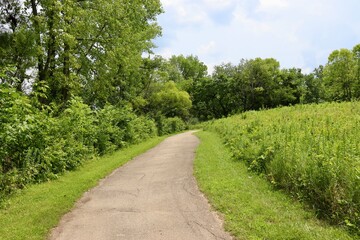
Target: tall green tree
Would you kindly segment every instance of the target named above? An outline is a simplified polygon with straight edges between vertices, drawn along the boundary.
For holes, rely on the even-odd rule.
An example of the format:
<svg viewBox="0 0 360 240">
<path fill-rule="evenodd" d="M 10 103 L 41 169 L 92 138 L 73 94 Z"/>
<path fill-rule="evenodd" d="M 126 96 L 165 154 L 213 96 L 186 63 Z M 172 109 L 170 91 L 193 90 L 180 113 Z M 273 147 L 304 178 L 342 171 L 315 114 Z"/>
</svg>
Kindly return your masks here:
<svg viewBox="0 0 360 240">
<path fill-rule="evenodd" d="M 246 104 L 244 104 L 244 110 L 256 110 L 264 107 L 268 107 L 272 106 L 272 101 L 271 97 L 276 87 L 276 78 L 278 77 L 280 65 L 278 61 L 272 58 L 265 59 L 257 58 L 256 59 L 245 61 L 242 72 L 245 83 L 246 89 Z"/>
<path fill-rule="evenodd" d="M 354 90 L 354 97 L 356 98 L 360 98 L 360 44 L 359 44 L 355 46 L 354 47 L 352 51 L 354 60 L 355 67 L 354 71 L 354 79 L 355 83 Z"/>
<path fill-rule="evenodd" d="M 300 69 L 294 68 L 288 69 L 282 69 L 279 73 L 277 79 L 275 88 L 270 97 L 268 107 L 286 106 L 290 105 L 294 105 L 300 103 L 305 91 L 305 76 Z"/>
<path fill-rule="evenodd" d="M 207 75 L 207 67 L 204 63 L 199 60 L 197 56 L 189 55 L 191 56 L 186 56 L 186 57 L 182 55 L 177 56 L 173 55 L 169 60 L 169 70 L 170 75 L 169 76 L 172 81 L 176 82 L 183 79 L 186 80 L 195 80 L 195 81 L 204 77 Z"/>
<path fill-rule="evenodd" d="M 234 65 L 230 63 L 215 66 L 213 75 L 206 80 L 197 82 L 193 96 L 193 108 L 196 116 L 201 119 L 205 119 L 218 118 L 245 111 L 252 110 L 257 110 L 263 108 L 270 108 L 282 105 L 283 106 L 300 103 L 304 90 L 304 84 L 305 78 L 300 69 L 293 68 L 280 70 L 280 65 L 278 61 L 272 58 L 265 59 L 257 58 L 248 60 L 242 59 L 238 65 Z"/>
<path fill-rule="evenodd" d="M 35 65 L 34 57 L 36 53 L 35 42 L 35 34 L 28 26 L 28 18 L 29 16 L 23 3 L 23 1 L 17 0 L 0 0 L 0 68 L 14 67 L 15 70 L 7 73 L 9 76 L 18 79 L 11 84 L 19 91 L 25 90 L 24 83 L 32 78 L 30 69 Z"/>
<path fill-rule="evenodd" d="M 142 53 L 150 52 L 153 47 L 152 39 L 160 35 L 161 30 L 156 21 L 157 15 L 162 12 L 160 1 L 156 0 L 141 1 L 119 0 L 110 1 L 102 0 L 45 0 L 41 1 L 33 0 L 2 0 L 0 10 L 2 27 L 0 32 L 2 65 L 15 65 L 19 80 L 26 79 L 25 73 L 29 72 L 36 73 L 35 82 L 45 83 L 49 88 L 45 98 L 40 99 L 44 103 L 63 103 L 67 101 L 73 96 L 81 95 L 89 105 L 101 107 L 107 102 L 115 104 L 125 99 L 131 98 L 133 87 L 137 85 L 136 73 L 142 64 Z"/>
<path fill-rule="evenodd" d="M 314 69 L 313 73 L 306 75 L 305 74 L 304 82 L 305 86 L 304 92 L 302 98 L 303 103 L 319 103 L 323 101 L 324 101 L 325 95 L 325 90 L 323 80 L 323 68 L 324 68 L 321 64 L 319 67 Z"/>
<path fill-rule="evenodd" d="M 174 82 L 171 81 L 166 83 L 159 86 L 158 91 L 154 92 L 150 99 L 150 105 L 153 114 L 159 114 L 166 117 L 179 117 L 185 120 L 189 118 L 190 112 L 189 113 L 192 103 L 190 99 L 190 95 L 185 91 L 181 90 L 177 88 Z"/>
<path fill-rule="evenodd" d="M 332 52 L 328 58 L 328 62 L 325 67 L 323 72 L 325 87 L 326 87 L 327 97 L 328 100 L 334 100 L 347 101 L 351 100 L 354 96 L 355 86 L 355 66 L 354 57 L 352 51 L 345 49 L 340 49 Z"/>
<path fill-rule="evenodd" d="M 237 66 L 232 64 L 228 63 L 213 67 L 215 68 L 212 76 L 213 82 L 213 87 L 212 85 L 213 90 L 206 90 L 211 92 L 215 91 L 214 97 L 212 100 L 208 99 L 207 101 L 211 101 L 217 108 L 215 113 L 214 113 L 217 118 L 227 116 L 232 113 L 237 109 L 239 104 L 238 99 L 238 94 L 234 89 L 234 83 L 237 79 L 238 75 Z"/>
<path fill-rule="evenodd" d="M 193 103 L 192 112 L 193 116 L 201 120 L 207 120 L 215 118 L 219 118 L 225 116 L 222 111 L 217 98 L 218 94 L 217 86 L 211 77 L 207 77 L 195 83 L 193 88 L 192 95 L 192 105 Z"/>
<path fill-rule="evenodd" d="M 170 82 L 173 82 L 178 90 L 185 91 L 189 94 L 192 102 L 195 104 L 199 96 L 198 92 L 200 84 L 207 76 L 207 66 L 195 56 L 191 55 L 186 57 L 182 55 L 177 56 L 173 55 L 170 59 L 166 59 L 160 56 L 156 56 L 152 58 L 143 59 L 143 65 L 137 73 L 140 75 L 138 79 L 142 79 L 142 84 L 134 103 L 135 109 L 142 109 L 143 112 L 149 112 L 150 103 L 154 93 L 159 92 L 164 84 L 166 85 Z M 196 111 L 196 107 L 193 103 L 193 107 L 191 111 L 193 115 L 197 115 Z"/>
<path fill-rule="evenodd" d="M 128 100 L 134 97 L 135 89 L 142 82 L 137 73 L 143 64 L 142 55 L 145 52 L 151 52 L 152 47 L 154 46 L 151 40 L 160 34 L 160 28 L 156 23 L 156 17 L 162 10 L 159 0 L 143 1 L 118 0 L 114 2 L 116 3 L 99 1 L 99 9 L 94 13 L 98 20 L 94 20 L 92 24 L 83 26 L 85 29 L 90 28 L 90 34 L 81 40 L 84 46 L 81 55 L 82 63 L 81 68 L 77 70 L 82 78 L 85 86 L 84 96 L 88 103 L 95 105 L 103 105 L 106 101 L 115 104 L 123 100 Z"/>
</svg>

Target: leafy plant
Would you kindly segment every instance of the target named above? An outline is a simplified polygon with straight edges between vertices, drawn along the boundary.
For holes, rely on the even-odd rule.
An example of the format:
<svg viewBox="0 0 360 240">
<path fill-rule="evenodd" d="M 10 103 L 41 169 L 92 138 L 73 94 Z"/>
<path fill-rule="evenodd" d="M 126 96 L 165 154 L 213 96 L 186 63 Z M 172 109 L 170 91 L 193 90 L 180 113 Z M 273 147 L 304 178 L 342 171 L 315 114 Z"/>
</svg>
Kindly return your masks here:
<svg viewBox="0 0 360 240">
<path fill-rule="evenodd" d="M 328 219 L 331 223 L 346 225 L 355 232 L 359 232 L 360 226 L 359 218 L 360 206 L 360 147 L 359 142 L 360 102 L 350 102 L 348 103 L 337 103 L 289 107 L 257 112 L 249 112 L 225 119 L 215 121 L 204 126 L 211 131 L 217 132 L 222 137 L 236 159 L 246 162 L 249 169 L 265 176 L 275 187 L 283 189 L 296 198 L 306 202 L 317 211 L 318 216 Z"/>
<path fill-rule="evenodd" d="M 158 124 L 159 132 L 160 135 L 164 135 L 185 130 L 187 127 L 184 121 L 178 117 L 173 117 L 175 118 L 161 118 Z"/>
</svg>

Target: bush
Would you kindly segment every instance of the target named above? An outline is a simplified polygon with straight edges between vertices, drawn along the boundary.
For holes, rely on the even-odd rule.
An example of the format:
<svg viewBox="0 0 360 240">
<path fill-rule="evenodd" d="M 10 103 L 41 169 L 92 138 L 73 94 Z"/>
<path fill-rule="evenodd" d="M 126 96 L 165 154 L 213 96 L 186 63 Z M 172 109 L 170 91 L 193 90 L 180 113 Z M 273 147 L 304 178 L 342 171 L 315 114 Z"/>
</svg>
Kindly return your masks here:
<svg viewBox="0 0 360 240">
<path fill-rule="evenodd" d="M 47 135 L 47 142 L 49 143 L 45 151 L 44 155 L 46 158 L 45 162 L 51 166 L 51 170 L 48 171 L 55 174 L 74 169 L 80 165 L 86 159 L 90 157 L 94 154 L 94 147 L 96 140 L 96 132 L 94 128 L 95 118 L 94 114 L 91 109 L 78 98 L 70 99 L 69 106 L 56 118 L 48 118 L 52 123 Z"/>
<path fill-rule="evenodd" d="M 96 141 L 95 146 L 100 154 L 104 154 L 109 152 L 113 152 L 115 150 L 124 146 L 125 144 L 124 139 L 125 133 L 125 129 L 120 127 L 121 117 L 122 115 L 119 109 L 115 107 L 107 104 L 104 108 L 96 112 L 97 113 L 96 128 Z"/>
<path fill-rule="evenodd" d="M 1 141 L 0 148 L 0 194 L 8 194 L 14 189 L 21 188 L 32 181 L 38 173 L 38 169 L 36 164 L 40 157 L 42 151 L 46 145 L 46 141 L 44 137 L 43 130 L 47 123 L 43 113 L 32 107 L 28 98 L 22 94 L 17 92 L 12 88 L 5 85 L 0 85 L 0 137 Z"/>
<path fill-rule="evenodd" d="M 141 117 L 136 117 L 130 121 L 126 129 L 127 141 L 130 143 L 139 143 L 145 140 L 155 136 L 157 135 L 157 130 L 156 126 L 155 121 L 143 116 L 139 116 Z"/>
<path fill-rule="evenodd" d="M 129 144 L 138 143 L 151 137 L 156 136 L 157 129 L 154 121 L 148 118 L 142 116 L 138 117 L 129 107 L 118 108 L 114 106 L 108 105 L 103 108 L 97 112 L 97 130 L 96 136 L 97 140 L 95 145 L 99 153 L 102 154 L 113 151 L 117 149 L 121 148 Z"/>
<path fill-rule="evenodd" d="M 186 129 L 187 129 L 187 127 L 185 123 L 181 118 L 177 117 L 172 117 L 174 118 L 161 118 L 158 124 L 159 134 L 160 135 L 164 135 L 182 131 Z"/>
<path fill-rule="evenodd" d="M 83 103 L 81 99 L 75 98 L 69 101 L 65 110 L 56 116 L 52 114 L 53 110 L 49 107 L 45 110 L 40 110 L 32 106 L 29 97 L 4 84 L 0 85 L 0 137 L 1 141 L 0 148 L 0 200 L 17 189 L 21 189 L 29 183 L 40 182 L 55 178 L 60 174 L 75 169 L 87 159 L 91 158 L 95 153 L 104 154 L 134 143 L 138 143 L 156 135 L 157 129 L 154 121 L 146 117 L 138 116 L 128 107 L 120 108 L 108 105 L 102 110 L 92 111 L 89 106 Z"/>
</svg>

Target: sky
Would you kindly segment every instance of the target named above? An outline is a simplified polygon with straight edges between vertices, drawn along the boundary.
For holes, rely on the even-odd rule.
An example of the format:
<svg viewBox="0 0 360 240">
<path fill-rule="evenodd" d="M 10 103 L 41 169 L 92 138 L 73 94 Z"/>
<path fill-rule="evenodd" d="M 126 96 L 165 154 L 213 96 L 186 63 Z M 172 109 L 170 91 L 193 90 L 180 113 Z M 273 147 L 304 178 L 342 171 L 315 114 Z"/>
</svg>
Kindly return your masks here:
<svg viewBox="0 0 360 240">
<path fill-rule="evenodd" d="M 328 56 L 332 51 L 343 48 L 352 49 L 355 45 L 360 44 L 360 0 L 355 0 L 161 0 L 165 12 L 158 17 L 158 22 L 162 29 L 162 36 L 154 40 L 157 47 L 153 52 L 166 58 L 175 55 L 195 55 L 208 66 L 210 74 L 214 66 L 226 63 L 238 64 L 241 59 L 266 58 L 274 58 L 280 62 L 282 68 L 300 68 L 306 73 L 312 72 L 317 66 L 326 64 Z"/>
</svg>

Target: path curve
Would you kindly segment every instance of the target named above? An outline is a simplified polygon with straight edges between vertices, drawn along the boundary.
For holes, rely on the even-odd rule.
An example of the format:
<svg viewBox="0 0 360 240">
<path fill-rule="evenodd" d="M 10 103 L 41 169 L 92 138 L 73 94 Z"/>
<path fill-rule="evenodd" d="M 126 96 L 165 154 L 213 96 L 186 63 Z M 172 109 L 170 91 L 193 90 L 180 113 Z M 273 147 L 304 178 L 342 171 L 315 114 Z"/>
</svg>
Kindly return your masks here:
<svg viewBox="0 0 360 240">
<path fill-rule="evenodd" d="M 168 138 L 154 148 L 134 159 L 105 178 L 99 185 L 83 195 L 72 211 L 64 216 L 57 227 L 52 231 L 50 239 L 103 240 L 121 239 L 128 240 L 172 240 L 233 239 L 222 229 L 222 223 L 215 213 L 211 211 L 208 202 L 199 191 L 193 175 L 193 161 L 199 140 L 190 132 L 186 132 Z"/>
</svg>

